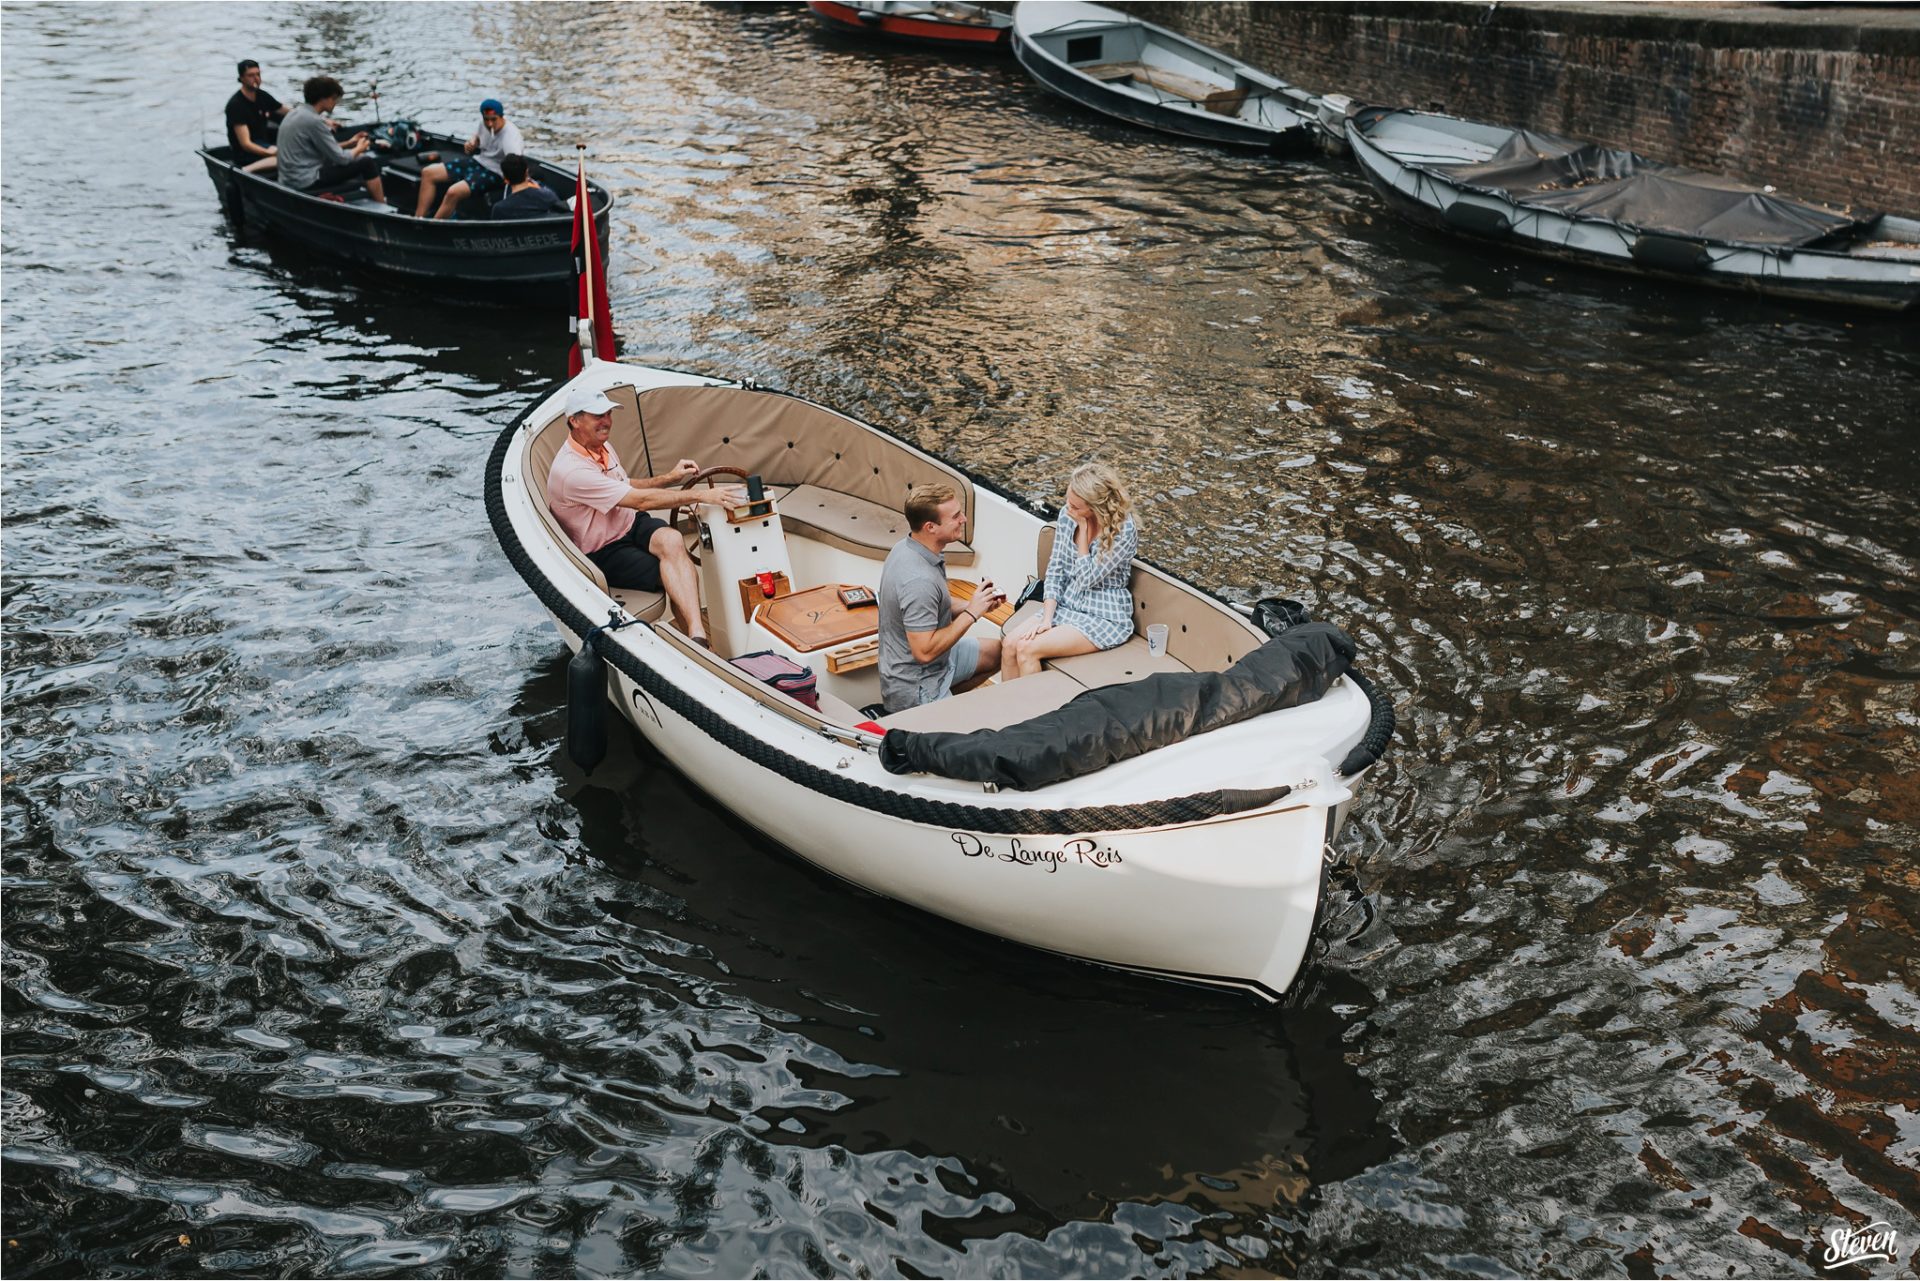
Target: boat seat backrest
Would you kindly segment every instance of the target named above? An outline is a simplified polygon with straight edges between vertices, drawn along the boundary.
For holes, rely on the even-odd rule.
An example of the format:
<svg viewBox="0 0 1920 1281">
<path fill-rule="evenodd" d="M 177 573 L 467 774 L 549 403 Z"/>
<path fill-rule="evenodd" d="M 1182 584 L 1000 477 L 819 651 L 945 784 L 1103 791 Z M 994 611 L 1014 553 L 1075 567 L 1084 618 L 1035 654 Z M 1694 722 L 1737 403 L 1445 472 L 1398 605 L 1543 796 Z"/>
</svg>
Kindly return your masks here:
<svg viewBox="0 0 1920 1281">
<path fill-rule="evenodd" d="M 1195 671 L 1222 671 L 1266 642 L 1266 635 L 1236 612 L 1191 587 L 1158 570 L 1136 560 L 1131 577 L 1136 635 L 1154 623 L 1166 623 L 1169 628 L 1167 653 Z"/>
<path fill-rule="evenodd" d="M 815 485 L 797 485 L 779 494 L 777 506 L 785 531 L 869 558 L 884 560 L 893 547 L 909 533 L 906 517 L 898 507 L 890 508 L 835 490 L 828 490 Z M 954 543 L 944 548 L 944 558 L 949 565 L 972 565 L 977 556 L 966 543 Z"/>
<path fill-rule="evenodd" d="M 808 485 L 850 496 L 899 513 L 910 488 L 941 480 L 954 487 L 971 523 L 975 513 L 974 488 L 963 473 L 915 448 L 867 429 L 847 417 L 785 395 L 734 388 L 693 386 L 651 388 L 638 398 L 638 415 L 652 459 L 664 466 L 681 457 L 694 457 L 706 465 L 729 465 L 762 476 L 769 484 Z"/>
</svg>

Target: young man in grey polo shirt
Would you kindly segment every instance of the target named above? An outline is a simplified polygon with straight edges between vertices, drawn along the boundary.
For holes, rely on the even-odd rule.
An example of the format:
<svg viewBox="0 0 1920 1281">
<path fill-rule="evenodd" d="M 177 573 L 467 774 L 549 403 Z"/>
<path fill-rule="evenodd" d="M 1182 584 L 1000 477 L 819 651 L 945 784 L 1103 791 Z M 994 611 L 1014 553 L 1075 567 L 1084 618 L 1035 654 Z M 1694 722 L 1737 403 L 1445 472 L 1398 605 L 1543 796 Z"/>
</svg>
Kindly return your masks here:
<svg viewBox="0 0 1920 1281">
<path fill-rule="evenodd" d="M 349 138 L 350 148 L 344 149 L 335 140 L 327 117 L 345 93 L 339 81 L 322 74 L 308 79 L 303 86 L 304 104 L 289 112 L 280 126 L 277 143 L 278 181 L 302 192 L 359 179 L 374 201 L 385 202 L 379 157 L 367 153 L 372 142 L 363 130 Z"/>
<path fill-rule="evenodd" d="M 964 507 L 952 486 L 940 483 L 911 489 L 904 508 L 911 533 L 893 548 L 884 565 L 878 593 L 879 670 L 884 707 L 889 714 L 946 697 L 955 686 L 999 666 L 999 639 L 968 637 L 969 628 L 1004 598 L 987 583 L 966 603 L 954 598 L 948 586 L 942 552 L 949 544 L 963 540 L 967 531 Z"/>
</svg>

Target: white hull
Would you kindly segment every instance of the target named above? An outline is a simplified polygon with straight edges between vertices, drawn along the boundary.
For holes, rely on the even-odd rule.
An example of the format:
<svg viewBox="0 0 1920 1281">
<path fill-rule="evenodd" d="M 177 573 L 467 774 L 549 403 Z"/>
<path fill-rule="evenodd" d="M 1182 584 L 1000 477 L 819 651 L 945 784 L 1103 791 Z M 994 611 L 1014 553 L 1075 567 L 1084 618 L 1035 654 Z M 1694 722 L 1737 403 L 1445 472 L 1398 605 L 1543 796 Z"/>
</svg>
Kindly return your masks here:
<svg viewBox="0 0 1920 1281">
<path fill-rule="evenodd" d="M 713 677 L 702 659 L 643 623 L 601 635 L 612 699 L 627 721 L 690 779 L 766 835 L 828 872 L 875 892 L 1011 941 L 1103 964 L 1278 998 L 1294 980 L 1311 939 L 1321 889 L 1323 853 L 1357 781 L 1338 777 L 1333 766 L 1365 733 L 1371 705 L 1351 679 L 1341 678 L 1320 701 L 1218 730 L 1066 782 L 1026 793 L 988 791 L 979 784 L 918 774 L 896 777 L 880 767 L 877 735 L 859 730 L 827 734 Z M 600 622 L 613 602 L 556 548 L 519 477 L 531 441 L 558 401 L 550 398 L 505 440 L 488 477 L 489 501 L 522 548 L 520 571 L 543 597 L 559 631 L 576 652 L 582 639 L 562 615 Z M 1168 800 L 1216 788 L 1270 789 L 1293 788 L 1275 803 L 1199 821 L 1144 824 L 1136 817 L 1117 829 L 1011 833 L 1023 815 Z M 985 560 L 1035 517 L 982 490 L 976 544 Z M 715 381 L 601 362 L 581 377 L 637 387 Z"/>
</svg>

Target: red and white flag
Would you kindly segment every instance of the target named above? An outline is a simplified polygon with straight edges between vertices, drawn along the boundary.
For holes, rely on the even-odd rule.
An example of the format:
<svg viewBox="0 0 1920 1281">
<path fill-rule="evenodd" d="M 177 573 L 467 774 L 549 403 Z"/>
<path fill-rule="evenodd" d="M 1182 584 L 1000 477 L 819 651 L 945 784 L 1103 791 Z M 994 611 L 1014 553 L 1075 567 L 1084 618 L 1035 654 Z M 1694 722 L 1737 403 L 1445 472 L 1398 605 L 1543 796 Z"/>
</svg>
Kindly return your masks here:
<svg viewBox="0 0 1920 1281">
<path fill-rule="evenodd" d="M 579 374 L 585 365 L 584 350 L 590 343 L 593 356 L 610 361 L 615 357 L 615 343 L 603 264 L 598 247 L 590 192 L 585 175 L 583 154 L 580 158 L 575 200 L 572 246 L 575 273 L 578 284 L 578 328 L 569 351 L 568 370 L 570 376 Z"/>
</svg>

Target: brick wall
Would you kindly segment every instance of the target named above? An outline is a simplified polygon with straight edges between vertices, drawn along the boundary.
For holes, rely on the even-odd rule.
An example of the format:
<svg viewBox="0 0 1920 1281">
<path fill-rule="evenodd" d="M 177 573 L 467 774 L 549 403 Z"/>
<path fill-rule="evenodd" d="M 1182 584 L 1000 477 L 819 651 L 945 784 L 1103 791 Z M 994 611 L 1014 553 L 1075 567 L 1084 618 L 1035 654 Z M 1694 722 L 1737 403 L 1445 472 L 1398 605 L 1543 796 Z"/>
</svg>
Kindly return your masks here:
<svg viewBox="0 0 1920 1281">
<path fill-rule="evenodd" d="M 1920 217 L 1920 10 L 1859 11 L 1697 7 L 1361 3 L 1172 3 L 1146 0 L 1116 6 L 1208 44 L 1316 93 L 1345 93 L 1358 102 L 1431 108 L 1497 123 L 1519 123 L 1637 151 L 1650 157 L 1778 186 L 1784 193 Z"/>
</svg>

